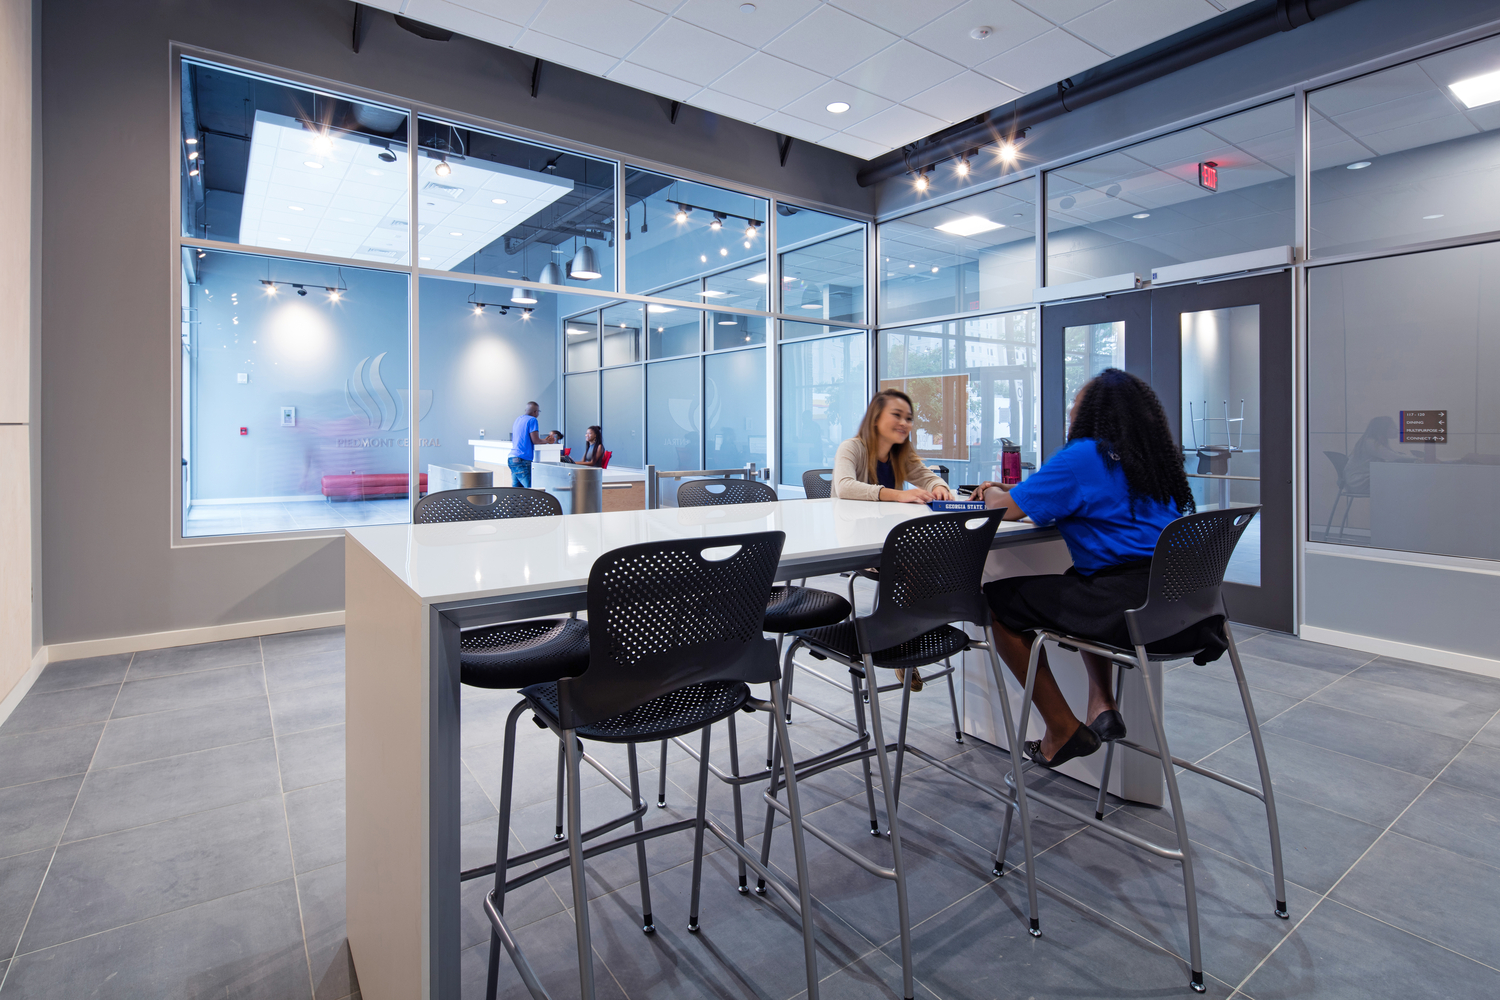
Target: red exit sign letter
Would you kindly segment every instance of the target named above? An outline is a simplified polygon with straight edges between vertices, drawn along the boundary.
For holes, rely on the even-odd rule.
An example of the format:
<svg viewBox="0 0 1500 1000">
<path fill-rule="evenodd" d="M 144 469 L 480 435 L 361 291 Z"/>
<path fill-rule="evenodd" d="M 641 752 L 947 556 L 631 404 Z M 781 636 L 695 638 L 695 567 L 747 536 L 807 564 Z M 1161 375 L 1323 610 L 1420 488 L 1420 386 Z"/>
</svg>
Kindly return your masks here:
<svg viewBox="0 0 1500 1000">
<path fill-rule="evenodd" d="M 1218 184 L 1218 163 L 1211 161 L 1207 161 L 1198 164 L 1198 181 L 1201 187 L 1216 192 Z"/>
</svg>

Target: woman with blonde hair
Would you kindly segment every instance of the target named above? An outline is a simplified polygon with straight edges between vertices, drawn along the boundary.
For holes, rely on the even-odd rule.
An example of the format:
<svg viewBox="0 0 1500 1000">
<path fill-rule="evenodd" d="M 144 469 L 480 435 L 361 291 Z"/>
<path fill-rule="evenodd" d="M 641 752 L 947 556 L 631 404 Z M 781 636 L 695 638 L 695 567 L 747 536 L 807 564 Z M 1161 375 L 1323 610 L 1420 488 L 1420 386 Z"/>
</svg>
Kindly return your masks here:
<svg viewBox="0 0 1500 1000">
<path fill-rule="evenodd" d="M 900 390 L 884 389 L 873 397 L 862 420 L 856 436 L 842 442 L 837 451 L 832 475 L 832 496 L 841 499 L 917 503 L 953 499 L 948 486 L 939 476 L 920 461 L 910 440 L 914 416 L 913 404 L 909 396 Z M 912 488 L 902 489 L 909 482 Z"/>
<path fill-rule="evenodd" d="M 837 451 L 832 475 L 832 497 L 842 499 L 915 503 L 953 499 L 949 488 L 937 473 L 925 466 L 916 455 L 910 440 L 914 417 L 913 403 L 906 393 L 892 388 L 878 392 L 871 400 L 856 436 L 842 442 Z M 921 678 L 914 670 L 911 691 L 920 691 L 924 685 Z M 902 679 L 904 671 L 897 669 L 896 675 Z M 912 484 L 910 489 L 900 489 L 906 483 Z"/>
</svg>

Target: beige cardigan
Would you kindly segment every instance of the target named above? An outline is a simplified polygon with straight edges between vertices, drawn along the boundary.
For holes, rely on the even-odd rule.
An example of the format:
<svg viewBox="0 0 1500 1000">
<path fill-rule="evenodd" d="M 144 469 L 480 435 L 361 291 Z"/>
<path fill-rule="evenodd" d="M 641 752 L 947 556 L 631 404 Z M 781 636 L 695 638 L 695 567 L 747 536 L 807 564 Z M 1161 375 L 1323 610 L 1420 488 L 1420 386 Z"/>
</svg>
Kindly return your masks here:
<svg viewBox="0 0 1500 1000">
<path fill-rule="evenodd" d="M 841 443 L 836 454 L 832 478 L 832 496 L 836 498 L 875 501 L 879 499 L 880 486 L 869 479 L 866 448 L 860 438 L 851 438 Z M 904 476 L 896 470 L 897 490 L 905 480 L 922 489 L 931 490 L 940 485 L 947 485 L 938 474 L 923 464 L 909 451 L 910 462 Z"/>
</svg>

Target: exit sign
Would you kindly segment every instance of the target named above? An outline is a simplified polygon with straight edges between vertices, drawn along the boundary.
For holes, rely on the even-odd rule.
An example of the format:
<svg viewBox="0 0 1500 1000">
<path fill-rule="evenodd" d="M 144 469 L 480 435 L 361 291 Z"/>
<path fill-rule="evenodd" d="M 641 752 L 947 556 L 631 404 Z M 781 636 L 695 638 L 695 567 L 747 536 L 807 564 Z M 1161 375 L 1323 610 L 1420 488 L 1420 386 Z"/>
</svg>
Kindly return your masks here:
<svg viewBox="0 0 1500 1000">
<path fill-rule="evenodd" d="M 1218 163 L 1211 161 L 1207 161 L 1198 164 L 1198 181 L 1200 186 L 1210 191 L 1216 192 L 1218 185 Z"/>
<path fill-rule="evenodd" d="M 1447 444 L 1447 410 L 1400 410 L 1400 440 L 1404 443 L 1424 443 Z"/>
</svg>

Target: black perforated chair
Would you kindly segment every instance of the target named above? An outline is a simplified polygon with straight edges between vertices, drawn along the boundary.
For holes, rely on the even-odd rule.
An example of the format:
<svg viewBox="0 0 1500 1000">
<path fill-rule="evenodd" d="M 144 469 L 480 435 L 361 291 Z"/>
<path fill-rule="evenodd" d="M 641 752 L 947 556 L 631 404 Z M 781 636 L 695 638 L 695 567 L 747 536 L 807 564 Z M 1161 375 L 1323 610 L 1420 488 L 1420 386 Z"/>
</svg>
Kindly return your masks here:
<svg viewBox="0 0 1500 1000">
<path fill-rule="evenodd" d="M 838 662 L 850 671 L 856 727 L 830 714 L 826 717 L 855 731 L 857 747 L 851 752 L 825 753 L 783 766 L 781 757 L 773 762 L 773 774 L 795 772 L 800 779 L 857 760 L 863 763 L 872 834 L 880 833 L 869 764 L 872 756 L 879 766 L 893 864 L 888 868 L 872 863 L 810 823 L 803 828 L 872 874 L 896 882 L 905 997 L 913 997 L 911 936 L 898 809 L 902 767 L 908 753 L 1020 809 L 1028 859 L 1032 855 L 1026 796 L 990 788 L 940 759 L 906 743 L 912 670 L 975 648 L 987 651 L 998 684 L 1002 672 L 992 632 L 992 616 L 980 590 L 984 563 L 1005 510 L 997 510 L 940 514 L 908 520 L 890 532 L 883 547 L 875 608 L 870 615 L 793 634 L 787 660 L 801 646 L 816 658 Z M 877 670 L 905 668 L 897 738 L 890 745 L 885 740 L 879 696 L 885 688 L 876 682 Z M 1034 866 L 1026 866 L 1032 934 L 1039 934 Z M 780 802 L 771 802 L 762 841 L 762 859 L 768 856 L 773 830 L 774 810 L 785 811 Z M 1008 701 L 1001 699 L 1007 738 L 1017 738 Z M 953 622 L 967 623 L 983 629 L 984 641 L 973 639 Z M 1013 760 L 1013 781 L 1024 790 L 1024 778 L 1019 759 Z M 866 733 L 862 689 L 868 692 L 870 732 Z"/>
<path fill-rule="evenodd" d="M 803 931 L 808 997 L 818 997 L 815 934 L 795 775 L 785 785 L 795 854 L 796 886 L 787 885 L 706 812 L 712 725 L 743 710 L 768 712 L 780 750 L 789 746 L 781 711 L 775 646 L 761 634 L 762 594 L 771 586 L 785 536 L 780 531 L 625 546 L 606 553 L 593 564 L 588 584 L 589 668 L 579 676 L 527 687 L 507 722 L 494 885 L 483 904 L 492 928 L 487 998 L 496 996 L 499 948 L 506 948 L 533 997 L 548 997 L 503 917 L 508 893 L 565 867 L 571 871 L 581 998 L 593 1000 L 595 991 L 585 859 L 630 845 L 636 846 L 645 933 L 654 932 L 645 848 L 646 840 L 691 829 L 695 838 L 688 930 L 698 931 L 704 835 L 710 833 L 772 885 L 797 914 Z M 567 857 L 512 873 L 521 859 L 508 858 L 516 722 L 525 709 L 558 736 L 567 758 Z M 645 829 L 634 743 L 682 736 L 701 731 L 696 817 Z M 587 846 L 581 820 L 580 741 L 629 744 L 630 791 L 638 807 L 632 833 Z M 749 683 L 769 683 L 770 701 L 752 698 Z M 562 853 L 560 843 L 526 856 L 527 863 L 546 853 Z"/>
<path fill-rule="evenodd" d="M 418 502 L 413 513 L 413 523 L 431 523 L 519 517 L 549 516 L 563 514 L 560 502 L 553 496 L 543 491 L 517 487 L 488 487 L 481 489 L 448 490 L 429 494 Z"/>
<path fill-rule="evenodd" d="M 774 488 L 760 481 L 733 478 L 686 480 L 678 487 L 677 502 L 678 507 L 691 507 L 769 502 L 774 502 L 779 499 Z"/>
<path fill-rule="evenodd" d="M 802 472 L 802 483 L 806 499 L 827 499 L 831 497 L 832 483 L 832 469 L 813 469 Z"/>
<path fill-rule="evenodd" d="M 1194 514 L 1171 522 L 1160 535 L 1153 555 L 1146 603 L 1124 613 L 1133 649 L 1124 649 L 1089 638 L 1039 630 L 1032 644 L 1021 713 L 1021 742 L 1011 742 L 1013 760 L 1021 757 L 1016 748 L 1023 746 L 1040 649 L 1045 641 L 1105 657 L 1120 669 L 1116 689 L 1117 701 L 1123 692 L 1123 669 L 1140 669 L 1156 746 L 1150 747 L 1124 739 L 1117 742 L 1161 761 L 1176 833 L 1175 848 L 1148 842 L 1137 834 L 1103 822 L 1103 806 L 1116 743 L 1109 743 L 1096 807 L 1092 816 L 1032 788 L 1030 797 L 1123 841 L 1182 865 L 1189 937 L 1191 988 L 1204 993 L 1195 883 L 1188 833 L 1174 766 L 1206 776 L 1263 801 L 1271 844 L 1276 917 L 1288 918 L 1278 823 L 1268 764 L 1251 695 L 1232 634 L 1221 592 L 1224 575 L 1238 540 L 1261 507 L 1249 506 Z M 1220 629 L 1239 689 L 1259 770 L 1260 788 L 1171 755 L 1147 664 L 1196 656 L 1203 648 L 1167 650 L 1164 643 L 1191 629 Z M 1002 870 L 1012 817 L 1008 808 L 996 860 L 996 870 Z"/>
</svg>

